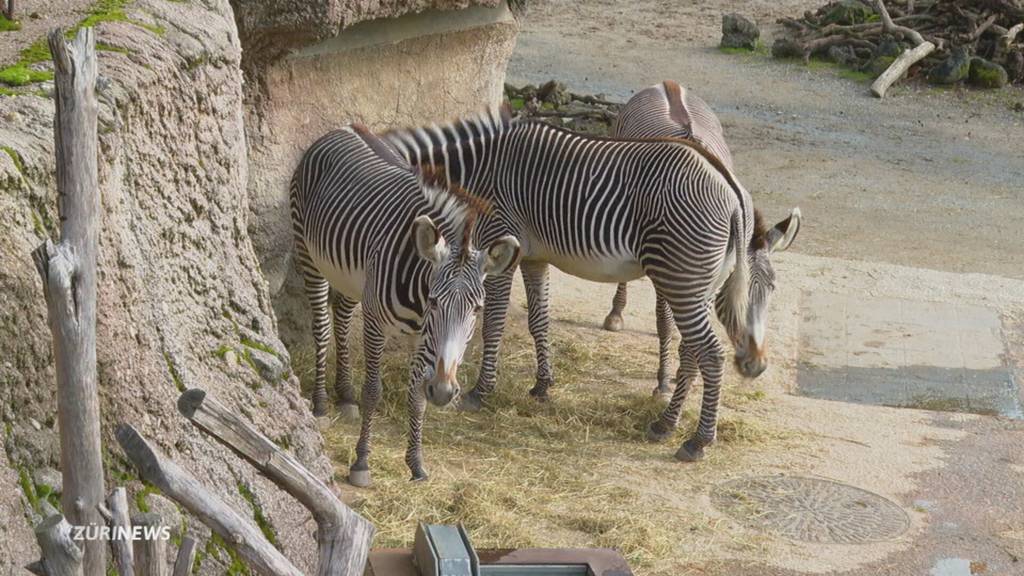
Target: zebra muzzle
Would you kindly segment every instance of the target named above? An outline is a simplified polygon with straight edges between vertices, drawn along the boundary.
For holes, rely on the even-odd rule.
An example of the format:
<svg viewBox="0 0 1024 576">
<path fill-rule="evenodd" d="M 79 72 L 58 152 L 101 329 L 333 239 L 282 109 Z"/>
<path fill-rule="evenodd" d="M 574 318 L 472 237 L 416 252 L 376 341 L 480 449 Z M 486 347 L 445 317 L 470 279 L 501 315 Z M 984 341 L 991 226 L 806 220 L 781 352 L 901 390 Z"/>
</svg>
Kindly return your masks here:
<svg viewBox="0 0 1024 576">
<path fill-rule="evenodd" d="M 449 404 L 458 396 L 460 389 L 457 378 L 457 371 L 458 367 L 457 363 L 446 364 L 440 361 L 433 374 L 425 383 L 425 391 L 427 399 L 434 405 L 443 407 Z"/>
</svg>

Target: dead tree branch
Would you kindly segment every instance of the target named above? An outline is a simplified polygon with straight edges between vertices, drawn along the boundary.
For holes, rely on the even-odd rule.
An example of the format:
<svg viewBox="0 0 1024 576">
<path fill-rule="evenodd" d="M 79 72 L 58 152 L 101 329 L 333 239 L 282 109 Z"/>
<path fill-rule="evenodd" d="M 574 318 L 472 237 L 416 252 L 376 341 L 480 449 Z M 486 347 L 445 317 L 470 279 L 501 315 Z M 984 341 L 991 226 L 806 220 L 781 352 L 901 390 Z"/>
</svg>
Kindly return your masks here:
<svg viewBox="0 0 1024 576">
<path fill-rule="evenodd" d="M 142 478 L 159 488 L 163 494 L 178 503 L 235 548 L 238 552 L 258 573 L 270 576 L 301 576 L 301 572 L 278 550 L 265 539 L 258 527 L 237 513 L 220 499 L 208 491 L 195 477 L 162 455 L 157 453 L 141 434 L 129 425 L 120 425 L 116 432 L 116 437 L 124 452 L 139 471 Z"/>
<path fill-rule="evenodd" d="M 56 368 L 58 420 L 60 436 L 63 483 L 62 506 L 70 523 L 77 526 L 104 525 L 99 510 L 104 494 L 96 363 L 96 269 L 99 223 L 99 196 L 97 172 L 97 102 L 94 90 L 98 71 L 92 28 L 81 28 L 70 45 L 65 41 L 63 30 L 57 29 L 50 33 L 48 40 L 55 67 L 55 127 L 58 205 L 61 221 L 61 240 L 58 245 L 49 240 L 32 253 L 42 281 L 52 335 Z M 84 542 L 83 576 L 103 576 L 106 568 L 106 547 L 103 541 L 96 539 Z"/>
<path fill-rule="evenodd" d="M 36 539 L 42 552 L 42 561 L 29 570 L 34 572 L 41 571 L 47 576 L 83 576 L 83 552 L 72 538 L 72 527 L 60 513 L 47 516 L 35 529 Z"/>
<path fill-rule="evenodd" d="M 127 537 L 132 528 L 129 513 L 126 488 L 118 486 L 107 499 L 107 507 L 110 513 L 109 524 L 113 533 L 111 544 L 114 554 L 114 559 L 120 576 L 134 576 L 134 554 L 131 540 Z"/>
<path fill-rule="evenodd" d="M 310 472 L 292 456 L 283 450 L 232 411 L 207 395 L 202 389 L 191 389 L 181 395 L 178 402 L 179 411 L 201 430 L 234 451 L 282 489 L 295 498 L 311 512 L 318 526 L 317 536 L 319 555 L 317 574 L 321 576 L 340 575 L 360 575 L 365 568 L 370 546 L 375 530 L 373 525 L 342 503 L 330 488 Z"/>
</svg>

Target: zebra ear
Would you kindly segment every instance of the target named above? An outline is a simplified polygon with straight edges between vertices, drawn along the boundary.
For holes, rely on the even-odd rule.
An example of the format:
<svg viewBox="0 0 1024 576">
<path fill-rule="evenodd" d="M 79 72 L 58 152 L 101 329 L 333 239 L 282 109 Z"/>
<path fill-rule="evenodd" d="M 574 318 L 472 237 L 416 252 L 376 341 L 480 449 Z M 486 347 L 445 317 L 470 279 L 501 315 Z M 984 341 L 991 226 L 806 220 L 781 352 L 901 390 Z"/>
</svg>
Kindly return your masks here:
<svg viewBox="0 0 1024 576">
<path fill-rule="evenodd" d="M 799 208 L 794 208 L 791 212 L 789 217 L 775 225 L 768 233 L 767 237 L 767 241 L 769 252 L 782 251 L 788 249 L 796 237 L 800 227 L 801 219 L 801 213 Z"/>
<path fill-rule="evenodd" d="M 506 235 L 493 243 L 487 251 L 486 260 L 484 267 L 484 273 L 488 275 L 505 273 L 516 262 L 520 249 L 520 245 L 518 240 L 514 236 Z"/>
<path fill-rule="evenodd" d="M 440 263 L 447 253 L 447 248 L 446 243 L 440 231 L 428 215 L 421 215 L 414 220 L 413 225 L 413 230 L 417 251 L 421 257 L 436 264 Z"/>
</svg>

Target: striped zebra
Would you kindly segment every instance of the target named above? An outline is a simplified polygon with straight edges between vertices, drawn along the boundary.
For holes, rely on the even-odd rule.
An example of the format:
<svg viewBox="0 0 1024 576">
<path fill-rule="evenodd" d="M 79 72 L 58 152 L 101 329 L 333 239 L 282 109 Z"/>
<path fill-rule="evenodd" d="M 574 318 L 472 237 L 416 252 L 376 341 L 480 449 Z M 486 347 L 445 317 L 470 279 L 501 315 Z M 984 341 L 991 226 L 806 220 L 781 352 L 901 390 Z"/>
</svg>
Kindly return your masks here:
<svg viewBox="0 0 1024 576">
<path fill-rule="evenodd" d="M 476 233 L 483 242 L 510 233 L 521 241 L 521 265 L 528 301 L 529 329 L 535 341 L 538 374 L 530 395 L 544 399 L 553 381 L 548 351 L 548 264 L 588 280 L 619 283 L 647 275 L 671 310 L 682 341 L 675 393 L 658 419 L 647 427 L 650 440 L 666 439 L 678 423 L 682 404 L 698 371 L 703 378 L 704 389 L 699 428 L 675 453 L 678 460 L 695 461 L 715 438 L 720 387 L 724 366 L 724 349 L 712 327 L 708 300 L 721 289 L 718 311 L 735 349 L 735 363 L 744 376 L 755 377 L 766 368 L 763 319 L 774 283 L 768 248 L 789 244 L 799 227 L 799 213 L 783 228 L 767 229 L 756 215 L 750 197 L 716 156 L 689 139 L 619 140 L 582 135 L 538 121 L 512 121 L 507 107 L 472 118 L 464 118 L 445 125 L 388 132 L 383 138 L 414 165 L 440 164 L 450 178 L 492 203 L 493 212 L 480 220 Z M 476 387 L 461 400 L 466 409 L 478 409 L 482 398 L 494 388 L 499 343 L 506 319 L 512 276 L 511 271 L 485 280 L 484 355 Z M 411 453 L 406 458 L 416 463 L 419 453 Z"/>
<path fill-rule="evenodd" d="M 719 159 L 726 169 L 734 173 L 733 158 L 725 142 L 721 123 L 708 104 L 702 99 L 674 81 L 667 80 L 636 93 L 620 111 L 613 129 L 614 137 L 634 139 L 667 137 L 694 140 Z M 657 329 L 659 341 L 659 358 L 658 383 L 654 391 L 655 395 L 671 395 L 671 374 L 669 368 L 669 356 L 671 352 L 672 311 L 662 297 L 658 296 L 656 307 Z M 611 310 L 603 322 L 604 329 L 615 332 L 623 328 L 622 314 L 627 302 L 627 283 L 618 283 Z M 783 222 L 778 225 L 784 230 L 788 223 Z M 785 249 L 788 245 L 775 248 Z"/>
<path fill-rule="evenodd" d="M 458 396 L 457 371 L 484 300 L 483 278 L 513 269 L 520 243 L 512 236 L 496 237 L 483 252 L 471 242 L 474 223 L 486 206 L 457 187 L 442 186 L 427 170 L 414 170 L 367 129 L 355 125 L 324 135 L 305 152 L 291 180 L 290 199 L 297 262 L 312 309 L 316 362 L 314 414 L 326 414 L 326 360 L 331 324 L 327 309 L 330 292 L 334 290 L 333 321 L 337 352 L 336 398 L 346 412 L 358 414 L 349 368 L 348 332 L 355 305 L 362 303 L 366 376 L 361 398 L 362 426 L 349 481 L 361 487 L 371 483 L 368 465 L 372 421 L 381 393 L 380 364 L 388 334 L 418 335 L 409 383 L 410 444 L 419 446 L 425 398 L 442 407 Z M 410 464 L 414 479 L 427 478 L 421 466 Z"/>
</svg>

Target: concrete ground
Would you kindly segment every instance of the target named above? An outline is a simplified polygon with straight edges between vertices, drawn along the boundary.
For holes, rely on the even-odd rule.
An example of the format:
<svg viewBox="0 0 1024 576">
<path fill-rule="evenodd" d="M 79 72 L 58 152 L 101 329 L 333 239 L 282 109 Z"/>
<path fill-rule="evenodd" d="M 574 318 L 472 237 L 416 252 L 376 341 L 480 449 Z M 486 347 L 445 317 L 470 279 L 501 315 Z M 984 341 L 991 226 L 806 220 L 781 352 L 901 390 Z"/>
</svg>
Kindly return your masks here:
<svg viewBox="0 0 1024 576">
<path fill-rule="evenodd" d="M 799 14 L 819 2 L 620 2 L 605 0 L 594 2 L 541 1 L 532 4 L 509 71 L 509 82 L 518 85 L 558 78 L 576 92 L 599 93 L 624 101 L 637 89 L 671 77 L 698 93 L 720 114 L 740 178 L 771 218 L 799 204 L 806 221 L 791 253 L 778 256 L 779 285 L 770 328 L 772 367 L 753 386 L 770 394 L 772 409 L 761 417 L 812 439 L 792 453 L 772 453 L 770 445 L 748 472 L 753 477 L 776 474 L 830 479 L 880 495 L 904 510 L 909 527 L 902 535 L 858 543 L 805 542 L 763 525 L 768 513 L 722 519 L 768 539 L 758 554 L 732 552 L 728 546 L 710 546 L 686 569 L 705 574 L 1024 574 L 1024 428 L 1020 382 L 1024 376 L 1024 201 L 1024 148 L 1009 144 L 1020 139 L 1024 116 L 1010 107 L 1024 98 L 1020 89 L 989 94 L 899 86 L 885 102 L 869 97 L 865 85 L 838 77 L 834 70 L 776 62 L 767 57 L 727 55 L 716 50 L 720 13 L 734 11 L 756 17 L 764 30 L 779 16 Z M 554 274 L 552 314 L 567 327 L 588 318 L 597 330 L 615 289 Z M 606 337 L 653 348 L 653 293 L 643 280 L 634 286 L 624 332 Z M 694 509 L 723 512 L 714 487 L 701 487 Z"/>
</svg>

